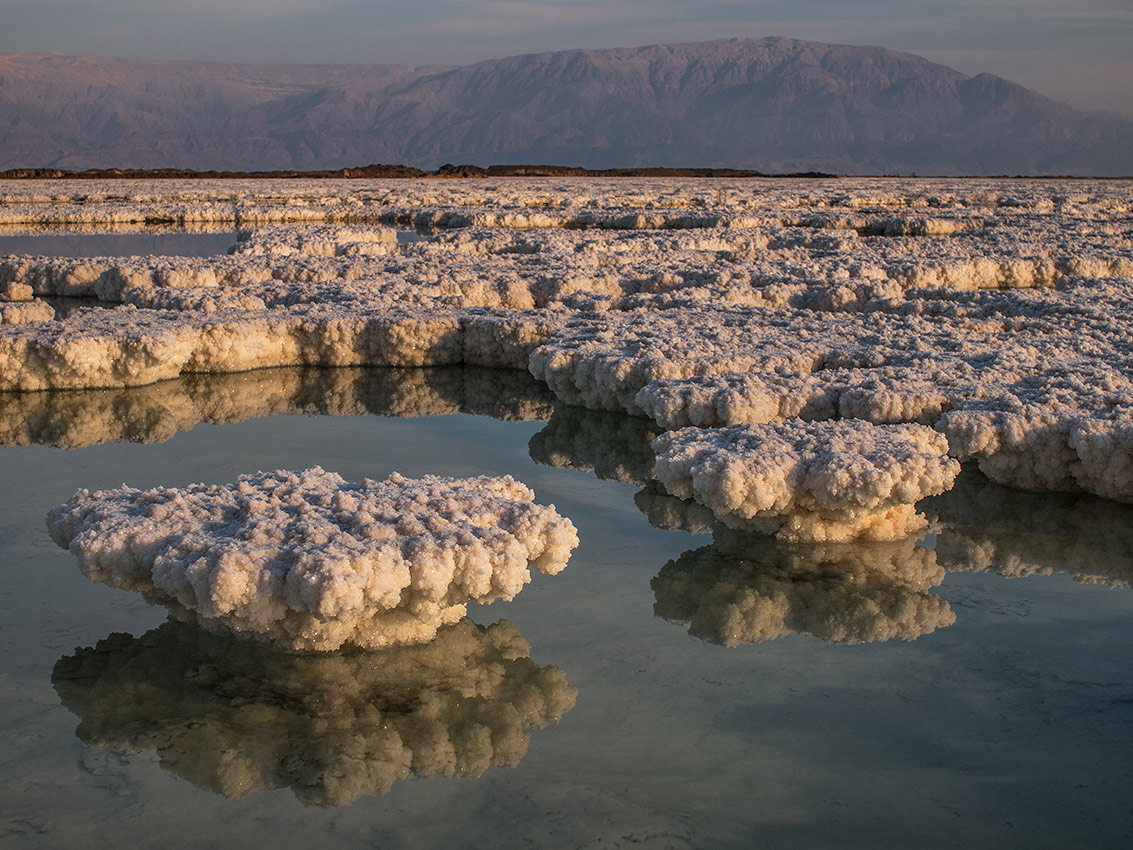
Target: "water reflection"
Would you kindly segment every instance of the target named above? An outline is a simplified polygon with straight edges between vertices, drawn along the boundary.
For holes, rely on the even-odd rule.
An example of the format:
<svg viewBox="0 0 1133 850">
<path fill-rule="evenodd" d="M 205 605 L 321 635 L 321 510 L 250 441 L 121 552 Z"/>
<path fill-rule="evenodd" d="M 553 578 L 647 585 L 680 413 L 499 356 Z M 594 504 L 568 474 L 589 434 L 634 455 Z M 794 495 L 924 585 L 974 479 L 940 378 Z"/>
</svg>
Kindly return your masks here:
<svg viewBox="0 0 1133 850">
<path fill-rule="evenodd" d="M 789 634 L 809 634 L 830 643 L 851 644 L 895 639 L 911 640 L 955 622 L 955 615 L 945 600 L 928 592 L 942 581 L 946 571 L 936 563 L 935 553 L 911 539 L 892 543 L 847 543 L 835 544 L 787 543 L 776 538 L 716 527 L 713 543 L 670 560 L 650 583 L 655 595 L 654 613 L 665 620 L 686 626 L 691 634 L 707 642 L 729 646 L 773 640 Z"/>
<path fill-rule="evenodd" d="M 12 233 L 0 228 L 0 256 L 17 255 L 48 257 L 105 257 L 150 256 L 207 257 L 227 254 L 237 240 L 238 234 L 231 223 L 192 228 L 137 225 L 132 227 L 101 228 L 35 229 L 21 228 L 22 232 Z"/>
<path fill-rule="evenodd" d="M 385 795 L 396 781 L 407 778 L 478 777 L 490 766 L 515 767 L 527 752 L 531 731 L 559 721 L 574 705 L 578 693 L 558 667 L 537 665 L 529 656 L 530 647 L 513 624 L 505 620 L 484 628 L 467 619 L 442 630 L 430 644 L 369 652 L 288 653 L 251 641 L 208 633 L 173 620 L 139 637 L 116 633 L 57 662 L 51 679 L 64 705 L 81 719 L 75 734 L 87 744 L 130 752 L 156 752 L 163 767 L 201 787 L 236 799 L 287 786 L 305 804 L 330 807 L 347 805 L 361 797 Z"/>
<path fill-rule="evenodd" d="M 353 416 L 367 414 L 397 417 L 439 416 L 465 412 L 510 421 L 542 420 L 550 417 L 554 399 L 547 387 L 524 371 L 470 367 L 399 368 L 347 367 L 332 369 L 297 367 L 213 375 L 186 375 L 172 381 L 135 388 L 0 393 L 0 445 L 46 445 L 68 448 L 112 442 L 160 443 L 200 423 L 233 423 L 276 414 Z"/>
<path fill-rule="evenodd" d="M 650 420 L 613 412 L 595 411 L 560 404 L 556 407 L 545 428 L 530 439 L 529 454 L 536 463 L 547 466 L 593 472 L 599 479 L 641 484 L 652 480 L 654 456 L 650 442 L 664 430 Z"/>
<path fill-rule="evenodd" d="M 1084 495 L 1023 492 L 992 483 L 976 470 L 966 469 L 950 492 L 925 500 L 918 505 L 938 525 L 935 547 L 940 561 L 948 570 L 991 571 L 1009 578 L 1066 571 L 1078 581 L 1119 586 L 1133 584 L 1133 506 Z"/>
</svg>

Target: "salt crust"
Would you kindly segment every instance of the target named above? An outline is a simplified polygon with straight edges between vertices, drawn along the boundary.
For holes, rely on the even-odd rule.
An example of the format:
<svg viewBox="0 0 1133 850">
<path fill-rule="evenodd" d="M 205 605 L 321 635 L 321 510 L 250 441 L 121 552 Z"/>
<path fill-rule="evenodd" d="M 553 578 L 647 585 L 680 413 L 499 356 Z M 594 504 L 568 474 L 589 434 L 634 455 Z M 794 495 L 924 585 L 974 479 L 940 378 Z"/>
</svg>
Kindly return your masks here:
<svg viewBox="0 0 1133 850">
<path fill-rule="evenodd" d="M 55 318 L 55 311 L 50 305 L 42 301 L 37 299 L 21 302 L 8 302 L 0 301 L 0 325 L 23 325 L 50 321 Z"/>
<path fill-rule="evenodd" d="M 665 564 L 650 583 L 655 595 L 654 613 L 661 618 L 687 627 L 692 636 L 729 647 L 772 640 L 791 634 L 810 635 L 831 643 L 850 644 L 896 639 L 912 640 L 956 621 L 948 602 L 928 591 L 943 581 L 945 571 L 937 564 L 933 550 L 916 545 L 912 539 L 888 543 L 800 544 L 718 528 L 713 544 L 690 551 Z"/>
<path fill-rule="evenodd" d="M 47 393 L 0 393 L 0 445 L 49 445 L 65 449 L 111 442 L 157 443 L 202 423 L 227 424 L 278 414 L 351 416 L 428 417 L 466 413 L 510 421 L 536 421 L 551 418 L 555 400 L 547 388 L 525 371 L 476 367 L 446 367 L 389 369 L 300 367 L 256 370 L 224 375 L 185 375 L 175 380 L 131 388 L 91 390 L 64 390 Z M 653 460 L 645 442 L 650 469 Z"/>
<path fill-rule="evenodd" d="M 921 422 L 946 433 L 953 456 L 976 459 L 993 480 L 1029 489 L 1082 491 L 1133 501 L 1133 391 L 1129 351 L 1133 257 L 1130 186 L 1122 181 L 873 180 L 771 181 L 509 179 L 481 181 L 350 181 L 11 183 L 0 186 L 0 223 L 12 227 L 136 224 L 149 218 L 198 225 L 223 221 L 247 227 L 233 256 L 211 258 L 11 258 L 0 263 L 0 284 L 10 292 L 95 296 L 134 307 L 0 329 L 0 387 L 12 389 L 139 385 L 193 371 L 221 372 L 295 363 L 421 365 L 445 363 L 526 366 L 568 403 L 650 416 L 667 428 L 782 419 L 862 418 L 872 422 Z M 421 243 L 395 244 L 389 226 L 442 228 Z"/>
<path fill-rule="evenodd" d="M 430 476 L 413 481 L 395 473 L 385 480 L 350 484 L 316 467 L 298 472 L 281 471 L 241 476 L 233 485 L 193 485 L 180 489 L 78 491 L 69 502 L 50 510 L 46 521 L 54 541 L 74 552 L 85 575 L 93 581 L 136 591 L 203 625 L 252 634 L 295 649 L 333 650 L 345 644 L 369 648 L 431 640 L 439 628 L 465 616 L 467 602 L 513 598 L 530 579 L 529 564 L 551 575 L 562 570 L 578 540 L 574 526 L 550 507 L 533 504 L 533 491 L 509 477 L 458 479 Z"/>
<path fill-rule="evenodd" d="M 654 441 L 656 478 L 670 493 L 684 499 L 694 498 L 711 509 L 724 523 L 790 539 L 819 541 L 898 540 L 926 529 L 927 521 L 912 507 L 917 500 L 948 490 L 960 469 L 960 464 L 947 456 L 947 440 L 932 429 L 914 424 L 874 426 L 861 420 L 846 420 L 806 423 L 801 421 L 711 429 L 688 428 L 664 433 Z"/>
<path fill-rule="evenodd" d="M 58 661 L 51 678 L 63 704 L 80 717 L 79 736 L 90 745 L 158 754 L 163 767 L 203 788 L 236 800 L 286 786 L 305 804 L 326 807 L 346 806 L 361 797 L 385 795 L 396 781 L 409 778 L 478 777 L 489 767 L 515 767 L 527 752 L 531 731 L 557 722 L 574 706 L 577 690 L 555 666 L 538 666 L 529 656 L 530 646 L 508 620 L 486 627 L 464 620 L 441 629 L 433 642 L 420 646 L 326 654 L 295 654 L 169 622 L 137 638 L 118 633 Z"/>
</svg>

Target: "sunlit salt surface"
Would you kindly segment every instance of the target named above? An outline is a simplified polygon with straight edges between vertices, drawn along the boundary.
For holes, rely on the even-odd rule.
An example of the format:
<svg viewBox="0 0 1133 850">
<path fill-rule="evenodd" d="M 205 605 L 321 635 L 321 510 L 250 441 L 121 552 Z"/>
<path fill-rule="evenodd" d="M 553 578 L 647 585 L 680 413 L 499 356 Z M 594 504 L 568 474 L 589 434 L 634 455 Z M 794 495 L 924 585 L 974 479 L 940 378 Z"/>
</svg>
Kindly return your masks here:
<svg viewBox="0 0 1133 850">
<path fill-rule="evenodd" d="M 706 507 L 664 494 L 651 479 L 654 424 L 642 418 L 551 405 L 545 388 L 516 371 L 286 370 L 186 379 L 133 389 L 3 395 L 0 413 L 0 563 L 4 567 L 0 793 L 5 844 L 32 847 L 246 846 L 525 847 L 1123 846 L 1130 821 L 1133 617 L 1133 508 L 1094 497 L 1020 494 L 966 469 L 950 492 L 917 503 L 934 528 L 934 543 L 805 545 L 723 528 Z M 367 667 L 364 654 L 283 656 L 174 624 L 133 594 L 90 583 L 49 537 L 43 517 L 78 489 L 224 483 L 253 470 L 316 466 L 353 480 L 390 474 L 513 475 L 576 524 L 581 543 L 559 577 L 538 576 L 514 601 L 473 609 L 456 641 Z"/>
</svg>

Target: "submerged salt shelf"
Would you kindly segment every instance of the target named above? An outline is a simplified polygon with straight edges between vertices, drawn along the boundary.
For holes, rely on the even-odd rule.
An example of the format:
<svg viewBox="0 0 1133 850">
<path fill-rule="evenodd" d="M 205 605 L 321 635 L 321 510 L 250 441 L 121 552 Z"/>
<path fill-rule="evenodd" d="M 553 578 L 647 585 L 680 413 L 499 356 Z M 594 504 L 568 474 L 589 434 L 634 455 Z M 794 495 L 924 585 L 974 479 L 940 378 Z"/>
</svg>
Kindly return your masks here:
<svg viewBox="0 0 1133 850">
<path fill-rule="evenodd" d="M 298 472 L 282 471 L 244 475 L 233 484 L 138 490 L 126 487 L 92 493 L 83 489 L 48 514 L 47 524 L 54 541 L 73 552 L 88 579 L 136 592 L 205 627 L 247 634 L 291 648 L 330 651 L 345 645 L 371 648 L 432 641 L 439 628 L 464 618 L 468 603 L 512 599 L 530 580 L 530 565 L 552 576 L 562 570 L 579 541 L 573 525 L 550 507 L 533 504 L 534 492 L 510 477 L 408 479 L 395 473 L 383 480 L 348 484 L 339 476 L 316 467 Z"/>
</svg>

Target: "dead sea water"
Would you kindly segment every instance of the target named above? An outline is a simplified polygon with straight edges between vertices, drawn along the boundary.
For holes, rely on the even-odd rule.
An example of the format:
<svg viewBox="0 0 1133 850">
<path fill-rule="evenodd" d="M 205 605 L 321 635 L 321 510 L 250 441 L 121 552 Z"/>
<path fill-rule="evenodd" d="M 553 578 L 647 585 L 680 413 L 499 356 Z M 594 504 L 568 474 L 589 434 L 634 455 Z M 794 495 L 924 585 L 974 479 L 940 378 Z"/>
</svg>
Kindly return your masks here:
<svg viewBox="0 0 1133 850">
<path fill-rule="evenodd" d="M 1130 509 L 1097 499 L 1023 495 L 966 472 L 955 491 L 921 506 L 939 525 L 934 549 L 910 544 L 900 551 L 800 548 L 710 528 L 695 508 L 669 501 L 646 485 L 649 429 L 646 421 L 558 406 L 527 375 L 504 371 L 351 369 L 199 377 L 133 390 L 4 395 L 0 556 L 5 575 L 0 836 L 4 847 L 301 847 L 333 840 L 357 847 L 875 847 L 886 846 L 1123 847 L 1130 841 L 1133 705 L 1131 556 L 1118 532 L 1129 527 Z M 563 574 L 536 578 L 515 600 L 469 611 L 478 624 L 509 620 L 540 669 L 556 668 L 578 695 L 555 721 L 517 731 L 510 705 L 480 697 L 467 717 L 443 699 L 453 680 L 423 683 L 399 673 L 358 703 L 346 692 L 370 670 L 415 670 L 413 657 L 386 655 L 341 660 L 351 673 L 229 643 L 178 624 L 134 594 L 90 583 L 47 535 L 43 516 L 79 488 L 227 483 L 245 472 L 316 465 L 355 481 L 389 474 L 514 475 L 576 524 L 582 542 Z M 375 745 L 378 727 L 397 729 L 401 755 Z M 403 778 L 388 783 L 390 765 L 409 749 L 416 760 Z M 479 747 L 497 753 L 491 762 L 462 758 Z M 367 703 L 386 718 L 367 727 Z"/>
</svg>

